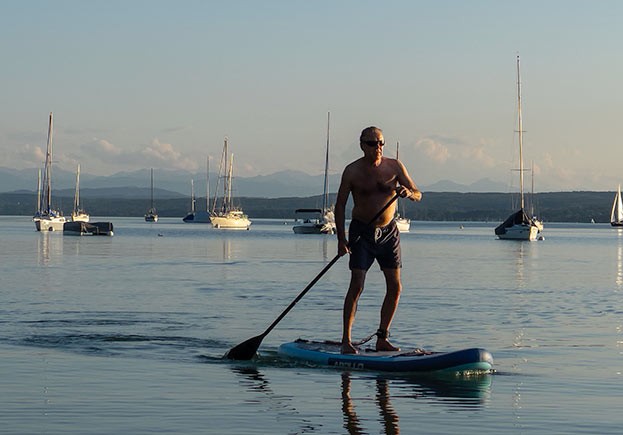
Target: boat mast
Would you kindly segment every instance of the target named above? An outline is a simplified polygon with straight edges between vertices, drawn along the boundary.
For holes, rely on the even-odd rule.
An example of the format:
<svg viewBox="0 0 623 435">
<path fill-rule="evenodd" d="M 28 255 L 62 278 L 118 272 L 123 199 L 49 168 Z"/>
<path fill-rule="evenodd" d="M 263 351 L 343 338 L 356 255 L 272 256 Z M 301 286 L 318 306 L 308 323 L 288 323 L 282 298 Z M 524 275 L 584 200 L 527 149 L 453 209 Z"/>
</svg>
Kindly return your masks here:
<svg viewBox="0 0 623 435">
<path fill-rule="evenodd" d="M 195 204 L 194 187 L 194 179 L 191 179 L 191 213 L 195 214 Z"/>
<path fill-rule="evenodd" d="M 76 180 L 76 184 L 74 202 L 74 214 L 78 212 L 79 208 L 80 199 L 79 198 L 79 185 L 80 169 L 80 165 L 79 163 L 77 167 Z"/>
<path fill-rule="evenodd" d="M 153 211 L 154 206 L 153 193 L 153 168 L 151 168 L 150 173 L 150 211 Z"/>
<path fill-rule="evenodd" d="M 42 205 L 43 212 L 49 213 L 51 210 L 51 194 L 52 190 L 51 185 L 51 167 L 52 163 L 51 159 L 52 151 L 53 127 L 53 115 L 50 111 L 49 118 L 49 128 L 48 133 L 46 155 L 43 180 Z"/>
<path fill-rule="evenodd" d="M 520 206 L 523 211 L 524 208 L 524 180 L 523 157 L 523 138 L 522 115 L 521 92 L 520 65 L 520 58 L 517 54 L 517 81 L 518 103 L 518 126 L 519 148 L 519 161 L 520 183 Z"/>
<path fill-rule="evenodd" d="M 219 186 L 221 181 L 221 178 L 225 178 L 224 171 L 226 167 L 227 143 L 227 136 L 224 140 L 224 145 L 219 166 L 219 170 L 217 180 L 211 214 L 216 214 L 218 195 Z M 225 192 L 223 198 L 223 204 L 225 201 Z M 226 184 L 223 189 L 226 190 Z"/>
<path fill-rule="evenodd" d="M 38 170 L 37 187 L 37 212 L 40 213 L 41 211 L 41 169 Z"/>
<path fill-rule="evenodd" d="M 210 196 L 209 175 L 209 156 L 208 154 L 206 161 L 206 210 L 209 214 L 210 208 Z"/>
<path fill-rule="evenodd" d="M 326 151 L 325 160 L 324 181 L 324 185 L 323 204 L 322 209 L 323 215 L 326 211 L 328 206 L 328 175 L 329 157 L 330 135 L 330 112 L 328 112 L 327 119 L 327 134 Z"/>
<path fill-rule="evenodd" d="M 233 164 L 234 154 L 232 153 L 229 160 L 229 166 L 227 182 L 227 193 L 228 197 L 227 202 L 227 207 L 226 212 L 228 212 L 232 209 L 232 205 L 231 201 L 232 197 L 232 188 L 233 168 Z"/>
<path fill-rule="evenodd" d="M 230 175 L 228 162 L 229 158 L 228 151 L 228 139 L 229 138 L 225 137 L 224 142 L 224 147 L 223 156 L 225 176 L 224 180 L 223 193 L 223 213 L 226 213 L 229 208 L 229 179 Z"/>
</svg>

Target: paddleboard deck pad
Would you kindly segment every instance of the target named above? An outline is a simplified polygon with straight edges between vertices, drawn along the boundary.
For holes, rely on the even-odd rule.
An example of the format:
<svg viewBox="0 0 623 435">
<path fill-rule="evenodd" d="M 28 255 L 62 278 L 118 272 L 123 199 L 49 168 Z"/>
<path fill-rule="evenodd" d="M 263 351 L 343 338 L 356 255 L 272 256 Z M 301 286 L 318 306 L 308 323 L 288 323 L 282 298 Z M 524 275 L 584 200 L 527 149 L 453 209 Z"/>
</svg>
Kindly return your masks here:
<svg viewBox="0 0 623 435">
<path fill-rule="evenodd" d="M 282 344 L 278 350 L 279 354 L 290 358 L 320 365 L 347 369 L 395 372 L 439 372 L 490 371 L 493 366 L 493 359 L 491 353 L 481 348 L 472 348 L 446 352 L 432 352 L 416 349 L 386 352 L 378 352 L 372 349 L 359 349 L 359 354 L 341 354 L 341 346 L 339 342 L 325 341 L 312 341 L 300 339 L 296 341 Z"/>
</svg>

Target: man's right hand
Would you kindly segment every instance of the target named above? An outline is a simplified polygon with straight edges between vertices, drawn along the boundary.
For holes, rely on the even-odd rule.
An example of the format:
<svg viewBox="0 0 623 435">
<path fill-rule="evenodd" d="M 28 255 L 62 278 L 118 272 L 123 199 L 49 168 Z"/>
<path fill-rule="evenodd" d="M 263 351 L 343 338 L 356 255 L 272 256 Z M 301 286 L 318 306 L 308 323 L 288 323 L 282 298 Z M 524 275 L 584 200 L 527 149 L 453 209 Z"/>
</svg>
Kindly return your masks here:
<svg viewBox="0 0 623 435">
<path fill-rule="evenodd" d="M 338 254 L 339 256 L 343 256 L 348 253 L 349 254 L 351 253 L 350 249 L 348 245 L 348 241 L 346 240 L 338 240 Z"/>
</svg>

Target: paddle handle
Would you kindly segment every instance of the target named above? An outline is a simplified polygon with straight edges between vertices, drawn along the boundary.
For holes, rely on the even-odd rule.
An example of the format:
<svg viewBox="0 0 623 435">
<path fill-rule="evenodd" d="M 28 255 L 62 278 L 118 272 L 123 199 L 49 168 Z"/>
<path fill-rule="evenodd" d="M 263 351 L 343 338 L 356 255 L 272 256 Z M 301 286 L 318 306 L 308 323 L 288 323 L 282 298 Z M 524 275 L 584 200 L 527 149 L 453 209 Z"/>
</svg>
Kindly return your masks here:
<svg viewBox="0 0 623 435">
<path fill-rule="evenodd" d="M 279 316 L 260 336 L 264 337 L 270 333 L 274 328 L 304 296 L 316 283 L 339 259 L 341 255 L 337 254 L 321 271 L 299 294 Z M 368 223 L 369 226 L 374 223 L 400 196 L 396 193 L 388 202 Z M 359 236 L 351 245 L 357 242 L 359 240 Z"/>
</svg>

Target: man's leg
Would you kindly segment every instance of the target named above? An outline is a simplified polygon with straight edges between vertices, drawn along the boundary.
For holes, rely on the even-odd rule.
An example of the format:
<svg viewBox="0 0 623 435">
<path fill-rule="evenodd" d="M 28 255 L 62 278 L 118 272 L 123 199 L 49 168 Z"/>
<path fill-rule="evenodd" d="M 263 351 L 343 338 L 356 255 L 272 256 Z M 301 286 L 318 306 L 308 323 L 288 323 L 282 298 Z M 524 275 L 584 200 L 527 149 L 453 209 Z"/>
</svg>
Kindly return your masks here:
<svg viewBox="0 0 623 435">
<path fill-rule="evenodd" d="M 343 328 L 342 345 L 341 349 L 342 353 L 348 354 L 357 353 L 357 351 L 351 343 L 351 331 L 354 321 L 357 308 L 357 302 L 363 290 L 366 274 L 366 270 L 354 269 L 351 272 L 351 279 L 347 293 L 344 300 L 343 317 Z"/>
<path fill-rule="evenodd" d="M 392 345 L 388 340 L 389 330 L 395 313 L 397 308 L 402 288 L 400 276 L 400 268 L 394 269 L 383 269 L 386 282 L 386 294 L 381 308 L 379 329 L 381 333 L 377 339 L 376 348 L 379 351 L 395 351 L 400 349 Z"/>
</svg>

